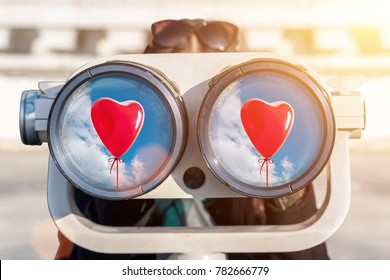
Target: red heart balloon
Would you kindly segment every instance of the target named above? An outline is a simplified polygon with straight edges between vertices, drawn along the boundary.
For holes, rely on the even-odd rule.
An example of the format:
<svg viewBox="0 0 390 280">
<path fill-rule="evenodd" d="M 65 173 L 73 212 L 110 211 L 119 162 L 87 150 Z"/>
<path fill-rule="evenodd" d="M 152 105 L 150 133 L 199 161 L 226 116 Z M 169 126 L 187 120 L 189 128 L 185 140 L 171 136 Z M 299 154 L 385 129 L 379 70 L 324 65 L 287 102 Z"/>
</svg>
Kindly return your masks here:
<svg viewBox="0 0 390 280">
<path fill-rule="evenodd" d="M 128 151 L 138 136 L 143 124 L 144 118 L 144 111 L 142 106 L 136 101 L 130 100 L 122 102 L 118 102 L 109 98 L 100 98 L 94 102 L 91 108 L 91 114 L 92 122 L 98 135 L 105 146 L 114 157 L 119 157 Z"/>
<path fill-rule="evenodd" d="M 294 120 L 294 112 L 292 107 L 288 103 L 280 101 L 271 103 L 268 103 L 260 99 L 253 98 L 244 103 L 241 109 L 241 120 L 245 130 L 252 143 L 261 155 L 265 158 L 271 158 L 282 146 L 290 133 Z"/>
</svg>

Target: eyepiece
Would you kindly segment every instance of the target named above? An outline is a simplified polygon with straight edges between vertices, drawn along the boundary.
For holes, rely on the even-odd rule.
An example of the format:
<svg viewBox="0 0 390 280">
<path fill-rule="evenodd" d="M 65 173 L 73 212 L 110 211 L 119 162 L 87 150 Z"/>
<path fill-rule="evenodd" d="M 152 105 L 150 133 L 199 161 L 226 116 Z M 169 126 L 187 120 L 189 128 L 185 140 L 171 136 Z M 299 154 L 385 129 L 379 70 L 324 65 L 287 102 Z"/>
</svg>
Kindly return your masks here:
<svg viewBox="0 0 390 280">
<path fill-rule="evenodd" d="M 26 145 L 41 145 L 42 143 L 35 128 L 35 122 L 36 118 L 35 109 L 35 102 L 39 97 L 40 90 L 29 90 L 23 92 L 21 98 L 20 104 L 19 121 L 20 135 L 22 142 Z"/>
</svg>

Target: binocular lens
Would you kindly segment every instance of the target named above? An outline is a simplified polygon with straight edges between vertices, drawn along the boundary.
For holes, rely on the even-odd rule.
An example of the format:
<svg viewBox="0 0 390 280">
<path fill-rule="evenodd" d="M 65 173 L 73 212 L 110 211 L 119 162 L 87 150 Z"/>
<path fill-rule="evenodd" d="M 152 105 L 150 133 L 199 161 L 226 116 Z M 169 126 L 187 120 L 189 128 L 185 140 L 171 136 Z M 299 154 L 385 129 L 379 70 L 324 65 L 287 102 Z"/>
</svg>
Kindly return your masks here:
<svg viewBox="0 0 390 280">
<path fill-rule="evenodd" d="M 246 195 L 260 197 L 271 197 L 285 195 L 301 188 L 312 181 L 324 167 L 330 154 L 334 139 L 334 117 L 324 91 L 311 77 L 288 64 L 280 61 L 253 61 L 227 70 L 218 76 L 217 81 L 213 83 L 202 106 L 199 121 L 199 141 L 205 159 L 214 173 L 226 184 L 235 190 Z"/>
<path fill-rule="evenodd" d="M 74 185 L 95 196 L 110 199 L 123 199 L 138 196 L 154 188 L 169 175 L 181 153 L 185 137 L 183 122 L 185 118 L 184 110 L 173 87 L 159 75 L 151 75 L 139 68 L 128 65 L 116 65 L 114 73 L 110 67 L 104 65 L 97 68 L 90 69 L 75 78 L 66 85 L 58 98 L 64 101 L 56 100 L 50 119 L 51 124 L 58 123 L 51 126 L 50 133 L 52 152 L 57 161 L 63 161 L 59 165 L 63 172 Z"/>
<path fill-rule="evenodd" d="M 198 139 L 202 155 L 209 168 L 223 184 L 244 195 L 264 198 L 287 195 L 302 188 L 314 180 L 328 162 L 333 146 L 335 135 L 335 121 L 329 94 L 310 71 L 302 67 L 280 59 L 263 58 L 245 62 L 227 69 L 212 79 L 199 112 L 197 127 Z M 132 198 L 150 191 L 162 183 L 171 173 L 181 159 L 187 139 L 187 117 L 184 104 L 176 88 L 159 72 L 151 67 L 131 62 L 109 62 L 88 68 L 77 74 L 64 85 L 53 104 L 49 119 L 48 141 L 51 152 L 59 169 L 71 183 L 93 196 L 115 200 Z M 198 99 L 205 95 L 199 92 Z"/>
</svg>

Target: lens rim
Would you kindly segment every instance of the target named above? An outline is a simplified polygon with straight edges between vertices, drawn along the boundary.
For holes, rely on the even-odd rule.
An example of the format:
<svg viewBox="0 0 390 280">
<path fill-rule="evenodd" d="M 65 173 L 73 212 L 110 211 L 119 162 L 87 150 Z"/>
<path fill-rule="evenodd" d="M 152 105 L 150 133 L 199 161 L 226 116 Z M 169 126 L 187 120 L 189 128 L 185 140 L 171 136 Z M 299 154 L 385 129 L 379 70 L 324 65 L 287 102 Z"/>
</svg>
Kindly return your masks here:
<svg viewBox="0 0 390 280">
<path fill-rule="evenodd" d="M 311 183 L 321 172 L 324 168 L 329 160 L 334 145 L 336 132 L 336 125 L 334 112 L 331 105 L 331 98 L 330 94 L 313 72 L 299 64 L 295 64 L 286 60 L 277 58 L 259 58 L 244 62 L 226 69 L 216 76 L 209 84 L 209 89 L 204 98 L 198 117 L 197 137 L 202 156 L 208 167 L 211 171 L 220 181 L 233 190 L 241 194 L 248 196 L 262 198 L 271 198 L 283 196 L 290 194 L 299 190 Z M 324 136 L 318 153 L 313 161 L 312 165 L 308 169 L 293 180 L 279 186 L 268 187 L 256 186 L 239 181 L 234 177 L 218 162 L 210 143 L 208 132 L 209 120 L 212 109 L 217 99 L 227 86 L 238 79 L 257 72 L 273 72 L 285 74 L 293 78 L 310 90 L 319 106 L 321 112 L 324 132 Z"/>
<path fill-rule="evenodd" d="M 124 61 L 111 61 L 89 67 L 72 77 L 62 88 L 54 101 L 49 115 L 48 124 L 48 144 L 50 152 L 56 165 L 65 178 L 75 186 L 91 196 L 111 200 L 124 200 L 140 196 L 152 190 L 162 183 L 171 173 L 178 163 L 184 152 L 187 140 L 188 130 L 188 125 L 186 109 L 184 103 L 178 90 L 171 81 L 156 69 L 142 64 Z M 168 156 L 159 170 L 148 179 L 131 188 L 127 188 L 123 191 L 112 189 L 103 189 L 99 187 L 95 187 L 87 178 L 80 178 L 72 165 L 68 160 L 61 144 L 60 135 L 60 118 L 68 100 L 75 90 L 88 81 L 97 77 L 111 74 L 115 75 L 120 74 L 126 75 L 140 79 L 156 91 L 164 101 L 172 117 L 173 134 L 173 139 L 170 151 Z"/>
</svg>

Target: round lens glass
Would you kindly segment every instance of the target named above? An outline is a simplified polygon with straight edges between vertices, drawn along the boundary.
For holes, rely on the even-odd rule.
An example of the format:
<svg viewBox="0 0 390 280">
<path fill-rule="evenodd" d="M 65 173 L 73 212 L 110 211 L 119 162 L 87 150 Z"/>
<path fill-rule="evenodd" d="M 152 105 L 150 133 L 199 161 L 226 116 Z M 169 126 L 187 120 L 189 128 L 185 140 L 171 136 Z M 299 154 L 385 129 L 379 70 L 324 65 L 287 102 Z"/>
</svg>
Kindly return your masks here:
<svg viewBox="0 0 390 280">
<path fill-rule="evenodd" d="M 204 158 L 215 175 L 228 186 L 240 193 L 251 196 L 268 198 L 287 195 L 304 187 L 313 181 L 326 165 L 332 150 L 335 136 L 334 114 L 330 106 L 329 94 L 324 89 L 319 81 L 307 70 L 285 61 L 273 59 L 261 59 L 246 62 L 226 70 L 210 83 L 210 88 L 203 103 L 199 114 L 198 137 L 201 150 Z"/>
<path fill-rule="evenodd" d="M 169 159 L 173 145 L 175 134 L 172 114 L 164 98 L 158 90 L 150 84 L 137 77 L 123 74 L 105 74 L 88 80 L 75 89 L 67 101 L 61 113 L 58 126 L 60 146 L 71 171 L 86 184 L 101 191 L 117 193 L 129 191 L 144 185 L 158 175 Z"/>
<path fill-rule="evenodd" d="M 310 90 L 293 78 L 279 73 L 271 72 L 261 72 L 245 76 L 233 82 L 222 91 L 211 110 L 208 131 L 210 144 L 217 160 L 224 169 L 235 178 L 249 185 L 266 186 L 267 182 L 269 187 L 289 183 L 298 177 L 308 169 L 316 158 L 322 145 L 322 140 L 324 136 L 322 114 L 320 109 Z M 247 101 L 250 106 L 246 118 L 241 110 Z M 289 104 L 292 109 L 285 113 L 281 102 Z M 274 145 L 276 141 L 283 142 L 279 149 Z M 254 125 L 254 130 L 244 127 L 247 122 L 247 126 Z M 277 122 L 283 122 L 284 127 L 279 128 Z M 290 132 L 286 134 L 286 126 L 290 126 Z M 264 109 L 264 113 L 256 111 Z"/>
</svg>

